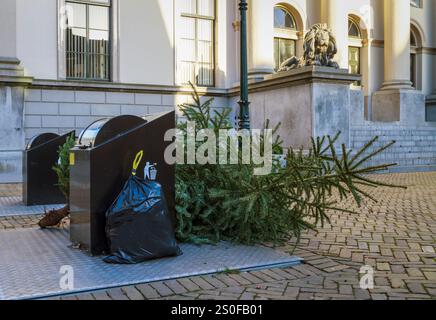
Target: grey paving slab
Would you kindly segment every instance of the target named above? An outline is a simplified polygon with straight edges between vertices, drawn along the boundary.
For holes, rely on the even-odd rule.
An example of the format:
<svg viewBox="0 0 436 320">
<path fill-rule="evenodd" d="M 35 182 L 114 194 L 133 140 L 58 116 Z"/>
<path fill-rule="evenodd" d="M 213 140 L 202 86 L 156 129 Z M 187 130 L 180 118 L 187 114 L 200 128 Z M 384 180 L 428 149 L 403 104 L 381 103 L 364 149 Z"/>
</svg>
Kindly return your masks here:
<svg viewBox="0 0 436 320">
<path fill-rule="evenodd" d="M 73 294 L 88 291 L 126 286 L 193 276 L 210 274 L 224 271 L 228 269 L 245 271 L 259 268 L 298 264 L 301 260 L 279 251 L 263 247 L 252 247 L 232 245 L 227 243 L 222 243 L 216 246 L 204 246 L 184 245 L 180 246 L 184 254 L 178 257 L 158 260 L 136 265 L 109 265 L 104 263 L 101 257 L 91 257 L 81 251 L 71 248 L 68 231 L 55 229 L 49 230 L 27 229 L 10 230 L 0 231 L 0 299 L 12 300 L 17 299 L 36 299 L 54 295 Z M 70 290 L 63 290 L 60 285 L 62 275 L 60 271 L 63 266 L 71 266 L 74 273 L 74 288 Z"/>
<path fill-rule="evenodd" d="M 21 197 L 14 196 L 12 197 L 0 197 L 0 217 L 15 216 L 38 215 L 45 213 L 47 211 L 54 209 L 60 209 L 65 205 L 56 205 L 34 206 L 25 206 L 23 202 Z"/>
</svg>

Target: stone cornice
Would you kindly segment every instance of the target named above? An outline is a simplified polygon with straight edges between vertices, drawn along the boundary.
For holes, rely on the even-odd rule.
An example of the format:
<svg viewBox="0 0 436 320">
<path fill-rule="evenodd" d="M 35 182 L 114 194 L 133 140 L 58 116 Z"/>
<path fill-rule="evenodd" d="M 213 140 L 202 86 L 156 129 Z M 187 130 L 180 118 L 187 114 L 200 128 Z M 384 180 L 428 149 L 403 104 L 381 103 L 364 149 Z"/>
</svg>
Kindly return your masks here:
<svg viewBox="0 0 436 320">
<path fill-rule="evenodd" d="M 411 49 L 416 53 L 421 54 L 427 54 L 436 55 L 436 48 L 432 47 L 415 47 Z M 369 40 L 364 40 L 363 42 L 364 46 L 367 46 L 369 44 L 374 47 L 380 48 L 384 48 L 384 40 L 371 39 Z"/>
<path fill-rule="evenodd" d="M 137 93 L 164 94 L 184 94 L 188 95 L 192 93 L 192 90 L 190 86 L 179 86 L 157 85 L 135 84 L 121 83 L 90 81 L 55 80 L 35 79 L 32 84 L 32 88 L 39 89 L 48 89 L 71 90 L 94 91 L 126 92 Z M 217 96 L 225 96 L 228 90 L 226 89 L 201 87 L 197 89 L 200 95 Z"/>
<path fill-rule="evenodd" d="M 20 65 L 20 60 L 15 58 L 5 57 L 0 57 L 0 85 L 15 86 L 28 86 L 33 82 L 33 78 L 31 77 L 24 76 L 24 69 Z"/>
<path fill-rule="evenodd" d="M 262 91 L 310 83 L 321 83 L 319 82 L 350 84 L 361 79 L 360 75 L 349 74 L 347 69 L 338 69 L 324 67 L 311 66 L 313 67 L 305 67 L 285 72 L 265 76 L 265 79 L 261 81 L 252 81 L 249 85 L 250 92 Z M 159 94 L 174 94 L 191 95 L 192 89 L 188 86 L 175 86 L 153 85 L 131 84 L 89 81 L 91 82 L 60 80 L 51 80 L 35 79 L 32 84 L 32 88 L 39 89 L 44 89 L 96 91 L 123 92 Z M 199 94 L 215 97 L 232 97 L 238 95 L 240 90 L 239 85 L 236 85 L 229 89 L 223 88 L 209 88 L 201 87 L 197 89 Z"/>
<path fill-rule="evenodd" d="M 345 84 L 349 85 L 356 81 L 361 80 L 361 76 L 348 73 L 348 70 L 344 69 L 336 69 L 327 67 L 311 66 L 301 68 L 266 76 L 263 81 L 255 82 L 250 83 L 249 88 L 250 92 L 256 92 L 292 86 L 302 85 L 310 83 L 328 83 Z M 229 90 L 229 96 L 236 96 L 239 92 L 239 87 L 237 86 Z"/>
<path fill-rule="evenodd" d="M 423 48 L 418 48 L 416 49 L 416 53 L 421 54 L 419 53 L 426 54 L 436 55 L 436 48 L 426 47 L 421 47 Z"/>
</svg>

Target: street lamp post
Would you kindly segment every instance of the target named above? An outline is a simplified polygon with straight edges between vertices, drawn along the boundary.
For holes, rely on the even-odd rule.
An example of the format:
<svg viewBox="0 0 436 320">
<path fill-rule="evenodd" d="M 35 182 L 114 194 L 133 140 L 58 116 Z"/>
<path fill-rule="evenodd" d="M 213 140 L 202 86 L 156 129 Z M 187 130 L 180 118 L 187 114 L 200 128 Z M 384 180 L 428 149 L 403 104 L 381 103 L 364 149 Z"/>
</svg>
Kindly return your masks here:
<svg viewBox="0 0 436 320">
<path fill-rule="evenodd" d="M 240 24 L 240 55 L 241 63 L 240 86 L 240 101 L 237 103 L 240 105 L 239 128 L 241 130 L 246 129 L 250 129 L 250 116 L 249 107 L 250 103 L 248 99 L 248 78 L 247 43 L 247 13 L 248 7 L 247 0 L 240 0 L 239 7 L 241 19 Z"/>
</svg>

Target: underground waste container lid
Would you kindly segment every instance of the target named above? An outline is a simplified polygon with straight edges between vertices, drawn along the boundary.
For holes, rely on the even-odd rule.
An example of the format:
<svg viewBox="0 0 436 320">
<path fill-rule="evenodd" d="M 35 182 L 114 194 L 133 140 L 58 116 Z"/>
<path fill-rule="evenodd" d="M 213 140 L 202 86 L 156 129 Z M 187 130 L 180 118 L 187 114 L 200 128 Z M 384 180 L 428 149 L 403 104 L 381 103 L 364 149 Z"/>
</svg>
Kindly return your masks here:
<svg viewBox="0 0 436 320">
<path fill-rule="evenodd" d="M 28 143 L 26 147 L 26 150 L 29 150 L 37 147 L 50 141 L 55 139 L 59 137 L 59 135 L 54 133 L 45 133 L 33 137 Z"/>
<path fill-rule="evenodd" d="M 107 118 L 98 120 L 93 123 L 84 130 L 80 135 L 78 142 L 79 146 L 93 148 L 98 146 L 128 131 L 138 127 L 148 122 L 142 118 L 135 116 L 125 115 L 112 118 Z"/>
</svg>

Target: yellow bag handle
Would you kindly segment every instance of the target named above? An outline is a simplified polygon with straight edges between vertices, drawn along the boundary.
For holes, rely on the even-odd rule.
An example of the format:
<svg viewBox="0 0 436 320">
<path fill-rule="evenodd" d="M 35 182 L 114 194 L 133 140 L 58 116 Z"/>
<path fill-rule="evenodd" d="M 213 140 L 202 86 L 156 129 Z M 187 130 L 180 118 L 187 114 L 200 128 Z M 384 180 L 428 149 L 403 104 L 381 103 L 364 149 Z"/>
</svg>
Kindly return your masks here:
<svg viewBox="0 0 436 320">
<path fill-rule="evenodd" d="M 144 151 L 142 150 L 139 152 L 138 152 L 136 156 L 133 164 L 133 168 L 132 175 L 135 176 L 136 176 L 137 170 L 142 160 L 144 153 Z"/>
</svg>

